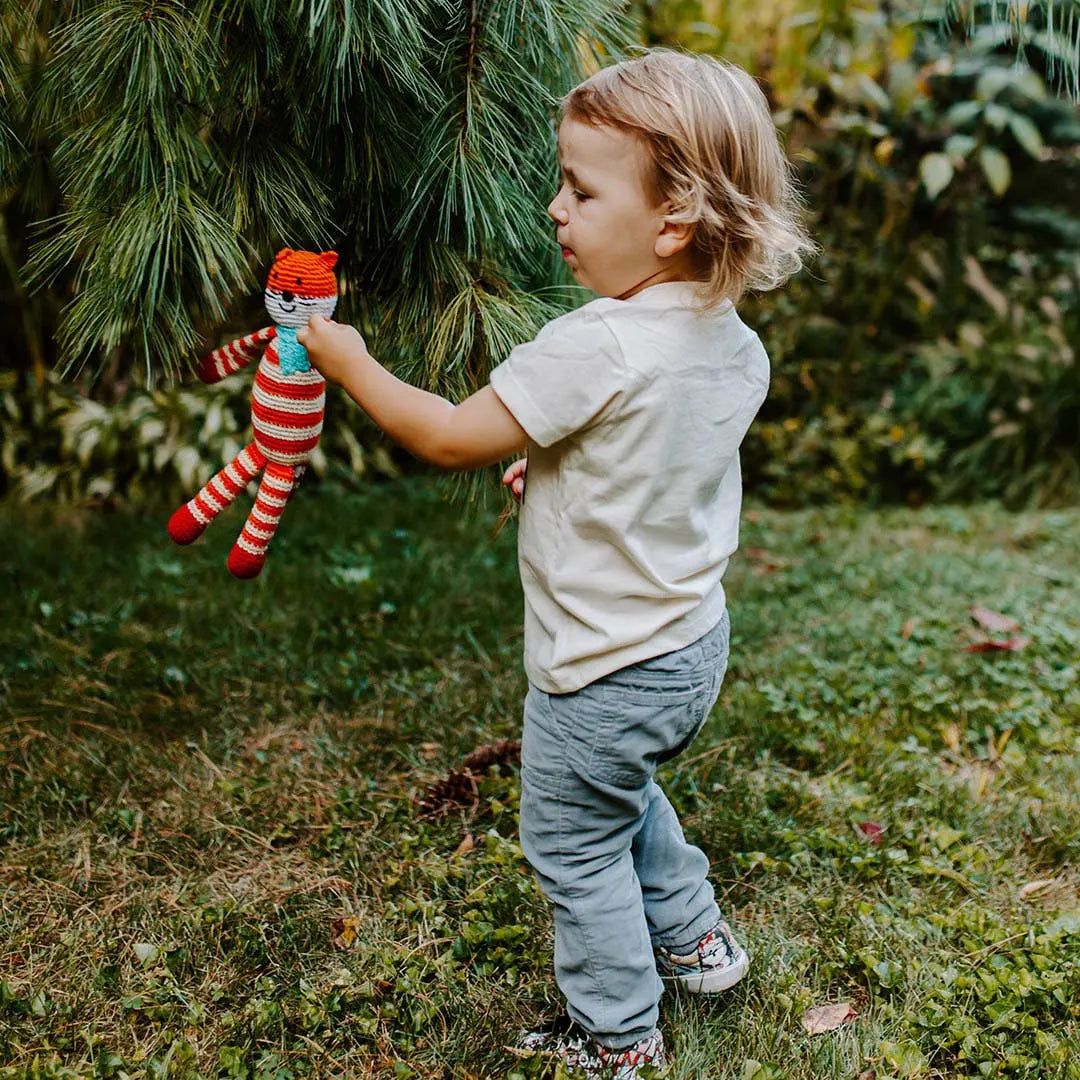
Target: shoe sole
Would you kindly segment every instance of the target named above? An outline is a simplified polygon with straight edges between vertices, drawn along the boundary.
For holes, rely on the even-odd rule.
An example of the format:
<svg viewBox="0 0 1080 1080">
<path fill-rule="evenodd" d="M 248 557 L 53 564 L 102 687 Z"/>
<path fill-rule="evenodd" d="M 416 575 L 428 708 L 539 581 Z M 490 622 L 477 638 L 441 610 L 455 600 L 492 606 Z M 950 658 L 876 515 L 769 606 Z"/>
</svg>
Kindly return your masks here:
<svg viewBox="0 0 1080 1080">
<path fill-rule="evenodd" d="M 503 1049 L 509 1053 L 519 1058 L 525 1059 L 534 1057 L 549 1058 L 553 1059 L 566 1056 L 558 1051 L 538 1048 L 536 1049 L 527 1049 L 520 1047 L 508 1045 L 504 1045 Z"/>
<path fill-rule="evenodd" d="M 565 1060 L 565 1056 L 553 1051 L 538 1049 L 530 1050 L 504 1044 L 503 1049 L 507 1052 L 519 1059 L 526 1059 L 537 1057 L 544 1059 L 560 1059 Z M 668 1075 L 668 1071 L 674 1060 L 672 1056 L 668 1056 L 663 1065 L 649 1063 L 651 1067 L 657 1070 L 656 1077 L 664 1077 Z M 581 1065 L 575 1068 L 583 1068 Z"/>
<path fill-rule="evenodd" d="M 748 971 L 749 958 L 744 954 L 740 961 L 728 967 L 704 971 L 700 974 L 660 976 L 666 986 L 682 989 L 689 993 L 711 994 L 721 992 L 730 988 L 740 981 Z"/>
</svg>

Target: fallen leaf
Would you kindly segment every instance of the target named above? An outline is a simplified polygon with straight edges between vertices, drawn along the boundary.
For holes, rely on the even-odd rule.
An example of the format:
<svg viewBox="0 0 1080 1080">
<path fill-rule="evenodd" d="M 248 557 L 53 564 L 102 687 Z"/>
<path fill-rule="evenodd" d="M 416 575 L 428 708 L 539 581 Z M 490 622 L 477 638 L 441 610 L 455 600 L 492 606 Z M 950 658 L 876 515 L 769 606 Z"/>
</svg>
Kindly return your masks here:
<svg viewBox="0 0 1080 1080">
<path fill-rule="evenodd" d="M 424 759 L 429 761 L 435 758 L 439 754 L 441 747 L 440 743 L 430 742 L 423 742 L 421 746 L 422 755 Z"/>
<path fill-rule="evenodd" d="M 1023 637 L 1013 637 L 1006 640 L 990 640 L 973 643 L 965 647 L 965 652 L 974 653 L 980 653 L 998 651 L 1019 651 L 1029 644 L 1031 638 Z"/>
<path fill-rule="evenodd" d="M 1010 617 L 978 605 L 974 605 L 970 609 L 971 616 L 986 630 L 996 633 L 1011 633 L 1019 629 L 1019 623 Z"/>
<path fill-rule="evenodd" d="M 471 833 L 466 833 L 454 852 L 454 856 L 464 855 L 473 850 L 475 846 L 474 838 Z"/>
<path fill-rule="evenodd" d="M 142 942 L 133 944 L 133 950 L 137 958 L 144 966 L 154 962 L 159 957 L 159 951 L 158 947 L 150 943 L 145 943 Z"/>
<path fill-rule="evenodd" d="M 1031 881 L 1020 887 L 1019 894 L 1020 899 L 1026 899 L 1045 890 L 1057 882 L 1056 878 Z"/>
<path fill-rule="evenodd" d="M 901 630 L 901 636 L 904 640 L 909 639 L 916 628 L 921 623 L 922 619 L 918 617 L 911 617 L 905 621 Z"/>
<path fill-rule="evenodd" d="M 860 1073 L 857 1080 L 875 1080 L 875 1072 L 872 1070 L 866 1070 Z"/>
<path fill-rule="evenodd" d="M 764 548 L 758 547 L 748 547 L 743 551 L 753 564 L 754 572 L 758 574 L 769 574 L 785 568 L 789 565 L 788 561 Z"/>
<path fill-rule="evenodd" d="M 883 826 L 877 822 L 869 821 L 865 821 L 856 823 L 857 828 L 871 844 L 878 844 L 882 843 Z"/>
<path fill-rule="evenodd" d="M 858 1014 L 849 1003 L 844 1003 L 819 1005 L 808 1009 L 801 1018 L 801 1023 L 805 1030 L 811 1035 L 829 1032 L 856 1018 Z"/>
<path fill-rule="evenodd" d="M 331 945 L 340 951 L 347 951 L 353 947 L 357 941 L 360 924 L 358 917 L 349 915 L 335 920 L 331 927 Z"/>
</svg>

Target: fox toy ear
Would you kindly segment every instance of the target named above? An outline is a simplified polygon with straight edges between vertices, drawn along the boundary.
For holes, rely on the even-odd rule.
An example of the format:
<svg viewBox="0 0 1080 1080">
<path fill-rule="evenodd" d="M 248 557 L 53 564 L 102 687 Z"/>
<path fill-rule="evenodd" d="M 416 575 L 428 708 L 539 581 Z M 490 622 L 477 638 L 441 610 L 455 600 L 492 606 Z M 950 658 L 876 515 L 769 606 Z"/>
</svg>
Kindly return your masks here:
<svg viewBox="0 0 1080 1080">
<path fill-rule="evenodd" d="M 292 249 L 284 248 L 277 252 L 275 256 L 275 262 L 279 261 L 293 253 Z"/>
<path fill-rule="evenodd" d="M 337 252 L 331 251 L 320 252 L 318 256 L 319 261 L 325 265 L 329 269 L 333 269 L 338 260 Z"/>
</svg>

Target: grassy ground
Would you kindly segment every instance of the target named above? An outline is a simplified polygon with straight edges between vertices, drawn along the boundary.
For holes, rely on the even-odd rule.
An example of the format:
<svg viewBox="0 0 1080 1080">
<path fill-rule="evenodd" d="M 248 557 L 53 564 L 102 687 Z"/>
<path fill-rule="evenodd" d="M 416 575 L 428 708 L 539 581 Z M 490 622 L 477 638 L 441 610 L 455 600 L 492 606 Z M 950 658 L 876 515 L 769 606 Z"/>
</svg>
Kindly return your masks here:
<svg viewBox="0 0 1080 1080">
<path fill-rule="evenodd" d="M 266 572 L 255 584 L 231 581 L 223 562 L 240 517 L 234 513 L 191 550 L 170 547 L 159 516 L 0 509 L 0 1077 L 227 1077 L 236 1079 L 531 1076 L 500 1049 L 522 1025 L 555 1008 L 548 907 L 531 881 L 516 842 L 517 769 L 497 767 L 479 784 L 475 805 L 425 817 L 421 800 L 475 747 L 519 734 L 521 613 L 511 527 L 491 543 L 488 521 L 467 520 L 416 481 L 346 496 L 312 488 L 292 505 Z M 662 775 L 692 837 L 711 855 L 719 897 L 754 957 L 747 980 L 721 1000 L 664 999 L 662 1025 L 677 1056 L 673 1078 L 840 1078 L 904 1076 L 1080 1077 L 1079 695 L 1080 511 L 1011 516 L 993 508 L 748 514 L 729 582 L 734 631 L 732 663 L 722 698 L 697 743 Z M 969 610 L 976 603 L 1014 617 L 1027 644 L 1017 651 L 965 651 L 981 634 Z M 810 1037 L 799 1023 L 808 1006 L 850 1001 L 858 1017 L 835 1031 Z"/>
</svg>

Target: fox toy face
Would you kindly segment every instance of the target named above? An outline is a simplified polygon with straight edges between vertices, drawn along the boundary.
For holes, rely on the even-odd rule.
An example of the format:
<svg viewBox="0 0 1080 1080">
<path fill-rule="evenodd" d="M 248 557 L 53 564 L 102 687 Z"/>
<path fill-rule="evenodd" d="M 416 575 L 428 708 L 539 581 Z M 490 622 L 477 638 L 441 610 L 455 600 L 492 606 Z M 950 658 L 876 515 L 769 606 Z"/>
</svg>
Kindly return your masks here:
<svg viewBox="0 0 1080 1080">
<path fill-rule="evenodd" d="M 337 303 L 337 282 L 333 270 L 338 259 L 336 253 L 329 251 L 318 253 L 283 249 L 277 253 L 269 275 L 264 296 L 266 308 L 276 326 L 296 329 L 306 326 L 312 314 L 332 315 Z"/>
</svg>

